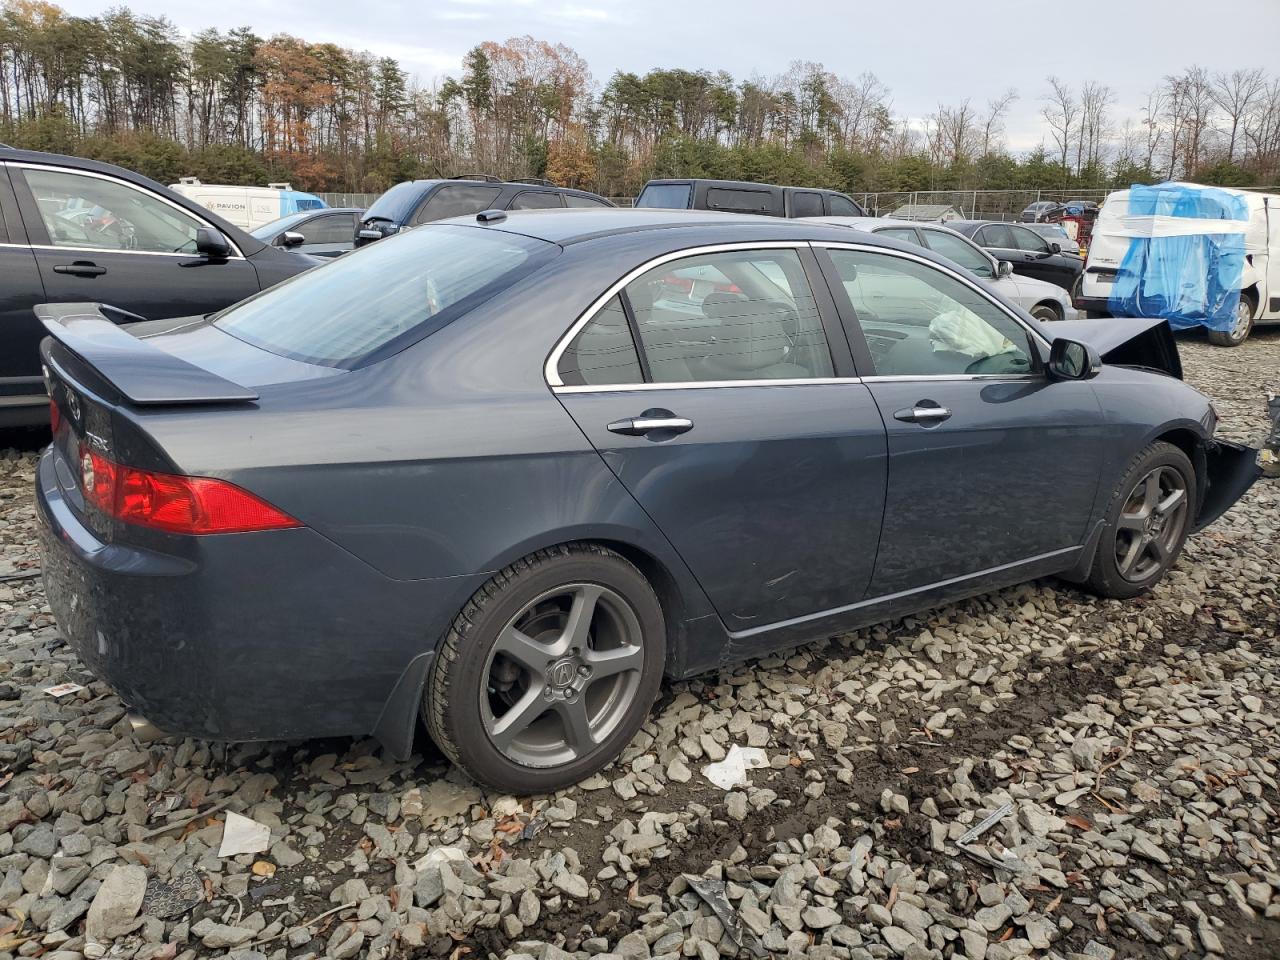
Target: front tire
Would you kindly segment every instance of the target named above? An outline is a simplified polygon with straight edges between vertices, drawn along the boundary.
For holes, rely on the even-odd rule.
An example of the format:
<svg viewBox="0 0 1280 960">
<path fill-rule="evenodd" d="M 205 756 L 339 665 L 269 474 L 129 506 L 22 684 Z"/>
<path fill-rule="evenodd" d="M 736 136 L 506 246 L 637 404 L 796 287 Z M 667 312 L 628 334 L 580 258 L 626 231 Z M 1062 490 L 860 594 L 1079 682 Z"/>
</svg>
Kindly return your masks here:
<svg viewBox="0 0 1280 960">
<path fill-rule="evenodd" d="M 504 792 L 523 794 L 547 793 L 567 787 L 602 769 L 619 754 L 643 724 L 660 688 L 665 659 L 665 624 L 659 600 L 645 577 L 621 555 L 596 544 L 572 544 L 539 551 L 503 569 L 484 584 L 456 617 L 435 658 L 422 704 L 423 717 L 432 739 L 450 759 L 476 781 Z"/>
<path fill-rule="evenodd" d="M 1121 599 L 1137 596 L 1153 587 L 1176 562 L 1193 523 L 1197 496 L 1195 471 L 1185 453 L 1168 442 L 1157 441 L 1139 452 L 1129 464 L 1108 505 L 1103 529 L 1085 586 L 1100 596 Z"/>
<path fill-rule="evenodd" d="M 1256 304 L 1250 294 L 1245 293 L 1240 295 L 1233 324 L 1229 331 L 1209 331 L 1207 335 L 1208 341 L 1218 346 L 1235 347 L 1240 345 L 1249 337 L 1253 324 L 1253 315 L 1256 309 Z"/>
<path fill-rule="evenodd" d="M 1041 303 L 1035 305 L 1030 311 L 1031 316 L 1039 321 L 1046 322 L 1055 322 L 1062 319 L 1062 315 L 1059 309 L 1054 305 L 1046 303 Z"/>
</svg>

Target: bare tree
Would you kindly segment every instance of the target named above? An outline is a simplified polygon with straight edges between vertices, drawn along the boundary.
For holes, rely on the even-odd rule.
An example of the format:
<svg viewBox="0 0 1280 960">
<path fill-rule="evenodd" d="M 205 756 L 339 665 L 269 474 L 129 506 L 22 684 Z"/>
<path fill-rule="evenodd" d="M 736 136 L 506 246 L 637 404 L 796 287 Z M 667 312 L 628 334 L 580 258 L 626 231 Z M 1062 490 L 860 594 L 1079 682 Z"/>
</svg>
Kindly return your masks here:
<svg viewBox="0 0 1280 960">
<path fill-rule="evenodd" d="M 940 104 L 937 111 L 931 118 L 938 144 L 937 151 L 943 164 L 952 166 L 971 160 L 975 147 L 975 142 L 978 136 L 977 117 L 970 100 L 966 98 L 958 105 L 953 107 Z"/>
<path fill-rule="evenodd" d="M 1244 120 L 1243 133 L 1251 159 L 1267 182 L 1274 182 L 1274 178 L 1280 175 L 1280 77 L 1265 87 Z"/>
<path fill-rule="evenodd" d="M 1145 131 L 1145 169 L 1154 171 L 1156 156 L 1164 139 L 1166 131 L 1164 127 L 1165 105 L 1165 90 L 1158 88 L 1148 93 L 1147 104 L 1143 107 L 1141 125 Z"/>
<path fill-rule="evenodd" d="M 1101 168 L 1106 141 L 1111 133 L 1108 110 L 1115 102 L 1115 92 L 1107 85 L 1089 81 L 1081 87 L 1081 120 L 1079 129 L 1076 171 L 1078 176 L 1085 167 L 1096 169 Z"/>
<path fill-rule="evenodd" d="M 1057 150 L 1060 165 L 1064 170 L 1068 169 L 1068 161 L 1073 135 L 1077 129 L 1080 107 L 1069 86 L 1055 76 L 1049 76 L 1047 79 L 1052 91 L 1043 98 L 1046 102 L 1040 114 L 1050 128 L 1050 132 Z"/>
<path fill-rule="evenodd" d="M 1210 94 L 1214 103 L 1223 111 L 1229 123 L 1227 162 L 1234 162 L 1235 151 L 1240 130 L 1254 103 L 1266 90 L 1265 74 L 1261 68 L 1233 70 L 1230 74 L 1216 73 L 1212 79 Z"/>
<path fill-rule="evenodd" d="M 989 156 L 997 145 L 1004 131 L 1004 120 L 1012 103 L 1018 99 L 1018 94 L 1015 88 L 1011 87 L 998 97 L 988 101 L 987 110 L 982 121 L 980 156 Z"/>
<path fill-rule="evenodd" d="M 1182 75 L 1165 77 L 1168 90 L 1167 111 L 1171 124 L 1170 162 L 1169 175 L 1174 175 L 1179 163 L 1184 176 L 1193 176 L 1203 158 L 1206 135 L 1210 128 L 1210 121 L 1214 104 L 1209 77 L 1202 67 L 1194 66 L 1185 70 Z"/>
</svg>

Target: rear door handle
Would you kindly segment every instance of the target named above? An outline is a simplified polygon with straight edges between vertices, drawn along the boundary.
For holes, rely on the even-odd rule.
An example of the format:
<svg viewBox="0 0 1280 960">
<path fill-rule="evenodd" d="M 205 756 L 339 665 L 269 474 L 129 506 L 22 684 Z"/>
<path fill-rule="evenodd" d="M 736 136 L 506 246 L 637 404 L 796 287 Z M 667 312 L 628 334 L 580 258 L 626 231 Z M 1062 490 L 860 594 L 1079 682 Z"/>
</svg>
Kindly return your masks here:
<svg viewBox="0 0 1280 960">
<path fill-rule="evenodd" d="M 619 420 L 608 424 L 607 429 L 612 432 L 630 436 L 641 436 L 653 431 L 670 431 L 676 434 L 684 433 L 691 429 L 694 425 L 692 421 L 686 418 L 676 417 L 642 417 Z"/>
<path fill-rule="evenodd" d="M 55 273 L 90 277 L 103 275 L 107 272 L 106 268 L 97 265 L 91 262 L 78 261 L 70 264 L 59 264 L 52 266 Z"/>
<path fill-rule="evenodd" d="M 904 422 L 921 423 L 926 425 L 941 422 L 951 417 L 952 413 L 948 408 L 937 406 L 916 406 L 895 411 L 893 415 L 896 420 Z"/>
</svg>

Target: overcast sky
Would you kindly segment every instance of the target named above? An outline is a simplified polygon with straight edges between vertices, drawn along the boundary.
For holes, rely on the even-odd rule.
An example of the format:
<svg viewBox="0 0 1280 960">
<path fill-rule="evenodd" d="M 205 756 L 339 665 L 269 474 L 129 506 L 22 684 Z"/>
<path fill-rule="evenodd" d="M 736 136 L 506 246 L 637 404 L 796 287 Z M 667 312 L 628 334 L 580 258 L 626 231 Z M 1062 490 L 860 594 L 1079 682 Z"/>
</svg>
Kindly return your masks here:
<svg viewBox="0 0 1280 960">
<path fill-rule="evenodd" d="M 955 0 L 575 0 L 437 0 L 408 4 L 361 0 L 220 0 L 215 4 L 175 4 L 170 0 L 57 0 L 72 14 L 97 15 L 120 2 L 140 13 L 167 15 L 186 34 L 210 27 L 249 26 L 262 37 L 285 31 L 310 41 L 327 41 L 395 58 L 423 86 L 460 69 L 461 57 L 478 42 L 524 35 L 571 46 L 586 59 L 599 86 L 618 68 L 641 73 L 655 66 L 728 70 L 736 79 L 782 73 L 793 59 L 817 61 L 839 76 L 851 77 L 869 69 L 892 90 L 895 115 L 919 118 L 968 96 L 978 106 L 1013 85 L 1020 93 L 1007 121 L 1007 141 L 1014 150 L 1034 148 L 1044 135 L 1038 116 L 1049 73 L 1077 83 L 1096 79 L 1117 91 L 1116 121 L 1137 114 L 1147 91 L 1164 75 L 1196 63 L 1212 71 L 1261 65 L 1273 73 L 1280 29 L 1280 0 L 1235 0 L 1219 5 L 1200 0 L 990 0 L 962 3 Z"/>
</svg>

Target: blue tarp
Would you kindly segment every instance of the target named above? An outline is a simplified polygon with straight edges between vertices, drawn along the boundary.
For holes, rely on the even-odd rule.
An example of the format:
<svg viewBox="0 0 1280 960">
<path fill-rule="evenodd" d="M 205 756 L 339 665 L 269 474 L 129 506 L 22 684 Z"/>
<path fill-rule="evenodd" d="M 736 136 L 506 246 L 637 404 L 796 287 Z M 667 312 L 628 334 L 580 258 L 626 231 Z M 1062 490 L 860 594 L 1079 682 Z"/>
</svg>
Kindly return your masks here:
<svg viewBox="0 0 1280 960">
<path fill-rule="evenodd" d="M 1246 198 L 1216 188 L 1167 183 L 1153 186 L 1133 185 L 1129 193 L 1129 217 L 1174 218 L 1220 222 L 1204 224 L 1204 232 L 1196 231 L 1196 224 L 1173 221 L 1147 221 L 1150 236 L 1131 236 L 1109 298 L 1109 309 L 1114 316 L 1164 317 L 1174 329 L 1202 326 L 1219 331 L 1229 331 L 1234 323 L 1245 260 L 1245 233 L 1221 231 L 1230 227 L 1220 221 L 1248 221 L 1249 213 Z"/>
</svg>

